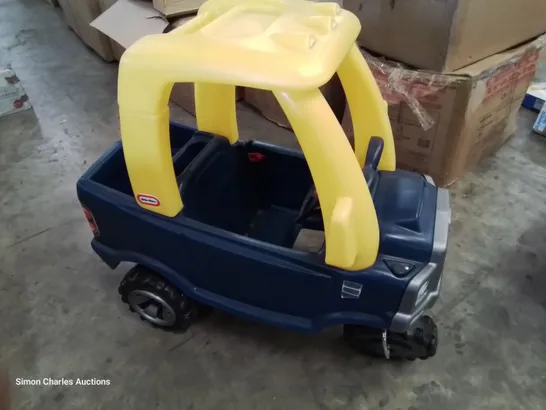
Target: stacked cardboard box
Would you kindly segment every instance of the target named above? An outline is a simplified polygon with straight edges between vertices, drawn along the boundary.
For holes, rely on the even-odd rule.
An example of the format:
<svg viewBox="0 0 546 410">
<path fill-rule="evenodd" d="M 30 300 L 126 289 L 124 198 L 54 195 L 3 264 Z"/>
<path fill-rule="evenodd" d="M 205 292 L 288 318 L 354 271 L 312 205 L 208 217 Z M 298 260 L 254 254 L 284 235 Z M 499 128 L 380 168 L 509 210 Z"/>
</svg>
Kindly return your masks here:
<svg viewBox="0 0 546 410">
<path fill-rule="evenodd" d="M 390 108 L 391 124 L 395 135 L 399 166 L 433 175 L 439 185 L 447 185 L 459 178 L 478 161 L 501 145 L 514 131 L 516 114 L 534 73 L 545 39 L 537 36 L 546 31 L 546 2 L 542 0 L 483 0 L 479 2 L 468 0 L 453 0 L 438 2 L 426 0 L 337 0 L 339 4 L 356 14 L 362 20 L 362 30 L 359 39 L 361 45 L 374 52 L 374 56 L 363 50 Z M 124 50 L 144 35 L 162 33 L 187 22 L 203 0 L 91 0 L 60 0 L 67 22 L 82 39 L 106 60 L 120 59 Z M 289 127 L 288 121 L 271 92 L 247 88 L 244 99 L 269 119 L 284 127 Z M 335 77 L 320 89 L 349 136 L 352 132 L 350 114 L 346 107 L 343 88 Z M 179 83 L 173 87 L 171 98 L 189 112 L 195 112 L 193 84 Z M 166 18 L 183 14 L 175 19 Z M 243 96 L 238 89 L 238 99 Z"/>
<path fill-rule="evenodd" d="M 204 0 L 152 0 L 120 0 L 118 5 L 118 0 L 58 0 L 67 23 L 86 44 L 92 48 L 106 61 L 119 60 L 126 48 L 142 35 L 162 33 L 171 23 L 177 24 L 181 16 L 183 21 L 187 16 L 194 15 Z M 116 4 L 115 8 L 99 21 L 99 27 L 93 21 Z M 57 0 L 46 0 L 55 5 Z M 115 39 L 122 39 L 121 43 Z"/>
<path fill-rule="evenodd" d="M 101 14 L 101 8 L 98 0 L 59 0 L 66 22 L 81 39 L 86 44 L 90 47 L 106 61 L 113 61 L 114 57 L 110 40 L 97 30 L 89 25 L 93 20 Z"/>
<path fill-rule="evenodd" d="M 517 112 L 535 73 L 546 38 L 539 36 L 546 32 L 546 2 L 542 0 L 484 0 L 480 1 L 460 0 L 433 2 L 426 0 L 344 0 L 344 7 L 358 16 L 362 24 L 362 30 L 358 38 L 359 44 L 374 53 L 375 57 L 363 50 L 365 56 L 387 102 L 396 145 L 398 165 L 402 168 L 420 171 L 431 175 L 439 185 L 446 186 L 460 178 L 483 158 L 496 150 L 515 132 Z M 352 133 L 351 113 L 346 109 L 343 126 L 350 138 Z"/>
<path fill-rule="evenodd" d="M 168 17 L 173 17 L 177 16 L 188 15 L 196 12 L 200 6 L 204 3 L 205 0 L 153 0 L 153 7 L 164 15 Z"/>
<path fill-rule="evenodd" d="M 124 50 L 131 46 L 136 41 L 146 35 L 163 33 L 169 31 L 186 23 L 195 16 L 191 14 L 177 17 L 173 19 L 167 19 L 163 14 L 153 7 L 151 2 L 145 2 L 137 0 L 99 0 L 103 6 L 103 13 L 90 24 L 109 38 L 115 56 L 119 59 Z M 195 115 L 194 90 L 193 84 L 187 83 L 178 83 L 173 86 L 170 99 L 185 110 Z M 237 88 L 237 99 L 242 99 L 242 88 Z M 194 13 L 196 7 L 192 6 Z"/>
<path fill-rule="evenodd" d="M 358 16 L 363 26 L 358 41 L 362 47 L 391 59 L 416 67 L 441 72 L 450 72 L 479 61 L 485 58 L 508 49 L 546 32 L 546 0 L 446 0 L 442 1 L 420 0 L 344 0 L 344 7 Z"/>
<path fill-rule="evenodd" d="M 362 24 L 359 44 L 373 51 L 375 56 L 362 50 L 387 102 L 397 150 L 398 167 L 430 174 L 439 185 L 446 186 L 460 178 L 480 160 L 496 150 L 514 133 L 516 115 L 536 70 L 539 54 L 546 40 L 543 36 L 532 40 L 546 31 L 546 2 L 542 0 L 483 0 L 479 2 L 468 0 L 454 0 L 438 2 L 427 0 L 343 0 L 343 7 L 358 16 Z M 259 90 L 245 90 L 245 100 L 257 108 L 266 117 L 282 126 L 290 127 L 272 93 Z M 339 100 L 340 85 L 332 81 L 323 87 L 323 93 L 337 116 L 344 102 Z M 349 107 L 345 107 L 342 124 L 349 138 L 353 138 Z"/>
<path fill-rule="evenodd" d="M 546 35 L 535 40 L 449 73 L 437 73 L 406 68 L 400 64 L 363 52 L 382 93 L 389 106 L 389 115 L 396 145 L 397 159 L 399 167 L 431 175 L 437 184 L 447 186 L 461 177 L 483 158 L 496 150 L 515 132 L 516 116 L 527 89 L 535 74 L 541 50 L 546 42 Z M 342 125 L 349 138 L 353 138 L 351 114 L 347 106 Z"/>
<path fill-rule="evenodd" d="M 121 46 L 117 41 L 110 39 L 110 44 L 112 51 L 113 56 L 116 61 L 119 61 L 125 50 L 125 47 Z M 117 2 L 117 0 L 98 0 L 100 8 L 101 14 L 107 10 Z"/>
</svg>

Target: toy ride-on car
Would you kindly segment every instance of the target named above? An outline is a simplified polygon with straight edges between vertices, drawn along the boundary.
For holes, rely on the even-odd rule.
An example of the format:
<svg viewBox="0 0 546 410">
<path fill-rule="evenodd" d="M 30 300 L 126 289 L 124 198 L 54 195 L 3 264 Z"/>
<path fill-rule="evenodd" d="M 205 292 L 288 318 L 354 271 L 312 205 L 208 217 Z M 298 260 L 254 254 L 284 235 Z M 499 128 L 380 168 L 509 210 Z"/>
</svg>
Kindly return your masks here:
<svg viewBox="0 0 546 410">
<path fill-rule="evenodd" d="M 450 214 L 448 191 L 437 188 L 427 176 L 395 169 L 395 150 L 385 102 L 355 42 L 360 29 L 358 18 L 333 3 L 317 3 L 300 0 L 208 0 L 193 20 L 167 34 L 144 37 L 126 51 L 120 64 L 118 94 L 122 140 L 96 161 L 77 183 L 78 196 L 94 234 L 91 247 L 113 269 L 121 262 L 136 263 L 118 287 L 122 300 L 144 319 L 159 327 L 184 330 L 198 314 L 214 307 L 249 319 L 294 330 L 318 332 L 327 327 L 342 325 L 349 344 L 364 352 L 389 358 L 424 359 L 436 354 L 438 329 L 431 318 L 423 314 L 438 298 L 447 243 Z M 303 152 L 254 141 L 239 141 L 235 105 L 235 86 L 272 90 L 290 122 Z M 195 83 L 197 129 L 169 122 L 168 99 L 174 82 Z M 352 114 L 355 137 L 354 151 L 319 88 L 336 73 L 342 82 Z M 295 246 L 303 232 L 323 232 L 323 244 L 312 252 Z"/>
</svg>

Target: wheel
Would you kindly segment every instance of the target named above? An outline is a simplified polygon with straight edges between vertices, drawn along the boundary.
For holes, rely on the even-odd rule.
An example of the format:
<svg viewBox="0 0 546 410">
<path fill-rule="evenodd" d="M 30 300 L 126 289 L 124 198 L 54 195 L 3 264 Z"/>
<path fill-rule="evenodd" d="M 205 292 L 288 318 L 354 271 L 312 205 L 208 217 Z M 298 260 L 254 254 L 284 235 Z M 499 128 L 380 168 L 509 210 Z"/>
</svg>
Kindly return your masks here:
<svg viewBox="0 0 546 410">
<path fill-rule="evenodd" d="M 411 360 L 420 359 L 424 360 L 434 356 L 436 354 L 438 343 L 438 334 L 437 327 L 432 318 L 428 316 L 421 316 L 406 333 L 400 333 L 386 332 L 386 336 L 387 358 L 398 360 Z M 377 329 L 354 325 L 344 325 L 344 337 L 350 346 L 362 353 L 376 357 L 386 357 L 384 348 L 383 337 L 384 332 L 380 329 Z"/>
<path fill-rule="evenodd" d="M 141 319 L 149 322 L 153 325 L 164 329 L 175 330 L 186 330 L 198 313 L 195 303 L 160 276 L 151 270 L 141 266 L 136 266 L 129 271 L 121 282 L 118 291 L 123 302 L 128 304 L 131 311 L 138 313 Z"/>
<path fill-rule="evenodd" d="M 195 306 L 197 314 L 197 318 L 202 319 L 209 317 L 214 311 L 214 310 L 211 306 L 200 303 L 196 301 L 194 301 Z"/>
</svg>

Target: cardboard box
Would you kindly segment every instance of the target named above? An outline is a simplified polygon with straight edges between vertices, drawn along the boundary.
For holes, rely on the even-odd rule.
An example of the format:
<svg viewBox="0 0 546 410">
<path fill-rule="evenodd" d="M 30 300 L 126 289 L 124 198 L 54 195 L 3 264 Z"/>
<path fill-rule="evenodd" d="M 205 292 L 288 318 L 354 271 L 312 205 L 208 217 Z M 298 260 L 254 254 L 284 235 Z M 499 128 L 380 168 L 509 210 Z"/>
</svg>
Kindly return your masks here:
<svg viewBox="0 0 546 410">
<path fill-rule="evenodd" d="M 151 3 L 137 0 L 102 0 L 105 5 L 105 12 L 90 24 L 99 30 L 109 37 L 112 43 L 118 45 L 114 49 L 121 59 L 122 52 L 143 36 L 151 34 L 159 34 L 181 25 L 190 20 L 192 17 L 183 17 L 176 20 L 170 24 L 161 14 L 161 13 L 153 8 Z M 171 100 L 179 105 L 184 109 L 195 114 L 195 108 L 193 96 L 193 84 L 186 83 L 174 84 L 171 94 Z M 125 23 L 122 25 L 118 24 L 121 20 Z"/>
<path fill-rule="evenodd" d="M 166 16 L 171 17 L 191 14 L 195 14 L 199 8 L 206 0 L 153 0 L 153 5 L 155 9 L 159 11 Z"/>
<path fill-rule="evenodd" d="M 59 5 L 61 8 L 63 12 L 64 17 L 67 24 L 74 32 L 79 35 L 77 32 L 77 24 L 73 9 L 71 2 L 71 0 L 59 0 Z"/>
<path fill-rule="evenodd" d="M 114 49 L 114 53 L 119 54 L 119 59 L 126 49 L 143 36 L 151 34 L 159 34 L 168 31 L 189 21 L 192 17 L 182 17 L 170 23 L 164 18 L 161 13 L 153 8 L 151 3 L 137 0 L 101 0 L 105 7 L 105 12 L 90 24 L 99 30 L 109 37 L 113 44 L 117 45 Z M 171 100 L 187 111 L 195 115 L 195 107 L 193 93 L 193 84 L 187 83 L 179 83 L 174 85 L 171 94 Z M 118 24 L 121 20 L 125 23 L 122 25 Z"/>
<path fill-rule="evenodd" d="M 113 40 L 111 40 L 111 45 L 113 56 L 116 61 L 120 61 L 122 56 L 126 49 L 120 45 L 120 44 Z"/>
<path fill-rule="evenodd" d="M 543 107 L 538 116 L 533 128 L 533 130 L 537 133 L 541 135 L 546 136 L 546 105 L 543 105 Z"/>
<path fill-rule="evenodd" d="M 350 0 L 344 0 L 344 7 L 357 15 L 361 19 L 362 29 L 359 38 L 360 45 L 367 49 L 397 61 L 403 62 L 415 67 L 434 70 L 440 72 L 456 70 L 531 39 L 546 32 L 546 1 L 541 0 Z"/>
<path fill-rule="evenodd" d="M 123 54 L 125 50 L 126 49 L 117 42 L 111 39 L 110 38 L 112 52 L 113 56 L 116 61 L 120 61 L 121 57 Z M 101 13 L 103 13 L 116 3 L 119 0 L 98 0 Z"/>
<path fill-rule="evenodd" d="M 89 24 L 102 13 L 100 7 L 98 0 L 58 0 L 63 12 L 67 23 L 82 40 L 83 42 L 93 49 L 106 61 L 112 61 L 114 58 L 111 46 L 110 40 Z"/>
<path fill-rule="evenodd" d="M 194 16 L 181 17 L 169 23 L 158 11 L 153 8 L 151 3 L 137 0 L 101 0 L 106 11 L 90 24 L 109 37 L 112 43 L 119 46 L 120 54 L 140 38 L 146 35 L 163 33 L 184 24 Z M 171 93 L 171 100 L 187 111 L 195 115 L 194 86 L 190 83 L 176 83 Z M 237 93 L 238 99 L 242 98 L 242 90 L 238 88 Z"/>
<path fill-rule="evenodd" d="M 280 105 L 271 91 L 249 88 L 244 88 L 244 101 L 259 111 L 264 117 L 282 127 L 291 129 L 289 122 Z M 345 96 L 339 79 L 336 74 L 331 80 L 320 89 L 338 119 L 342 120 L 345 107 Z"/>
<path fill-rule="evenodd" d="M 176 104 L 185 110 L 195 116 L 195 108 L 194 87 L 194 83 L 177 83 L 173 86 L 170 99 Z"/>
<path fill-rule="evenodd" d="M 0 70 L 0 117 L 6 115 L 31 108 L 31 105 L 27 96 L 21 84 L 19 79 L 12 70 L 8 69 Z"/>
<path fill-rule="evenodd" d="M 493 56 L 450 74 L 439 74 L 402 68 L 399 64 L 375 58 L 368 54 L 364 54 L 385 99 L 389 105 L 389 114 L 395 140 L 398 166 L 404 169 L 412 170 L 431 175 L 438 185 L 445 186 L 452 184 L 485 157 L 497 150 L 515 131 L 517 113 L 528 87 L 534 76 L 540 56 L 540 51 L 546 42 L 546 35 L 513 49 Z M 349 138 L 353 138 L 351 114 L 347 108 L 342 125 Z"/>
<path fill-rule="evenodd" d="M 117 43 L 124 49 L 126 49 L 143 36 L 150 34 L 158 34 L 163 33 L 170 23 L 157 11 L 152 6 L 150 2 L 139 0 L 119 0 L 114 2 L 99 16 L 95 20 L 91 22 L 91 26 L 97 29 L 109 38 Z M 104 6 L 108 5 L 107 0 Z"/>
<path fill-rule="evenodd" d="M 137 40 L 147 34 L 156 34 L 163 33 L 170 23 L 158 12 L 153 8 L 150 2 L 139 0 L 99 0 L 103 13 L 91 23 L 91 26 L 96 28 L 107 36 L 111 43 L 112 52 L 115 60 L 119 61 L 125 50 Z"/>
</svg>

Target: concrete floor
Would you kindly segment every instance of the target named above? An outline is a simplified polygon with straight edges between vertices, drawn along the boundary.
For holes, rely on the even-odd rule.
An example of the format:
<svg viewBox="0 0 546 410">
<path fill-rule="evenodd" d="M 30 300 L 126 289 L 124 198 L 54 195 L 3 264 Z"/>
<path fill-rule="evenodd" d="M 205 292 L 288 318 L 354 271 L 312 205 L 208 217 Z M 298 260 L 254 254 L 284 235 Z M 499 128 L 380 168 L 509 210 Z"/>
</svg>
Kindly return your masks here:
<svg viewBox="0 0 546 410">
<path fill-rule="evenodd" d="M 250 323 L 219 313 L 181 335 L 160 332 L 143 324 L 118 301 L 117 285 L 127 266 L 112 272 L 90 250 L 90 234 L 75 194 L 75 183 L 80 174 L 119 136 L 115 97 L 116 65 L 103 63 L 68 30 L 58 13 L 42 0 L 0 0 L 0 64 L 11 63 L 27 90 L 35 110 L 0 118 L 0 366 L 8 369 L 11 383 L 17 378 L 110 378 L 110 387 L 12 387 L 16 409 L 303 409 L 398 409 L 402 410 L 473 409 L 544 409 L 546 393 L 546 140 L 530 132 L 534 115 L 522 110 L 517 137 L 452 188 L 454 219 L 442 298 L 433 312 L 442 330 L 439 354 L 431 361 L 400 364 L 357 357 L 339 341 L 338 328 L 319 336 L 299 335 Z M 262 136 L 289 145 L 294 143 L 291 135 L 244 109 L 240 113 L 243 137 Z M 172 115 L 193 124 L 193 118 L 175 109 Z"/>
</svg>

